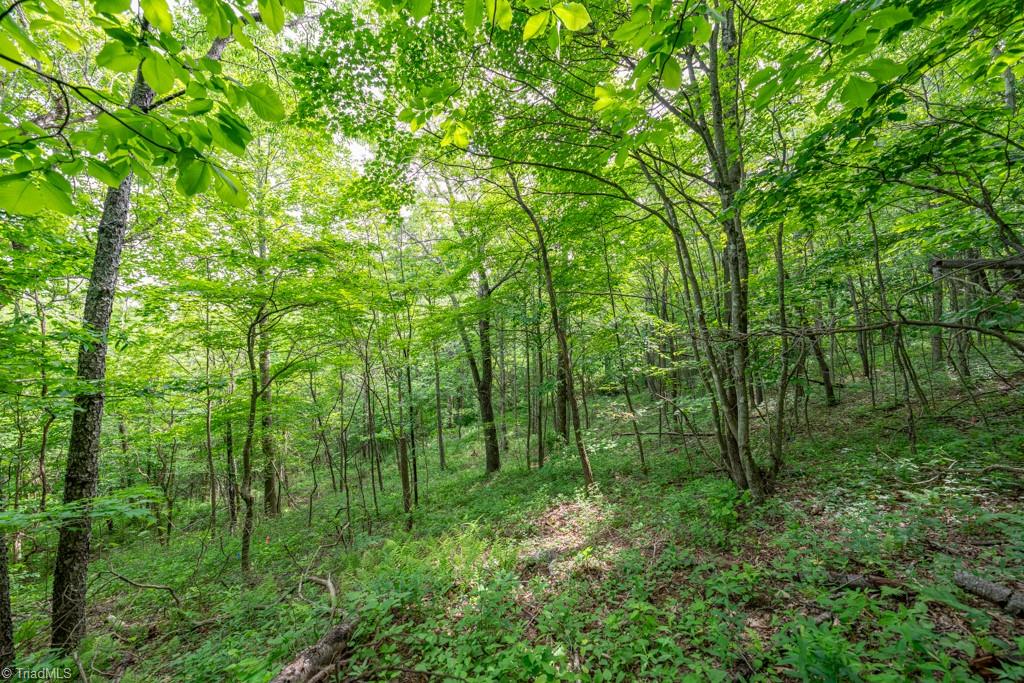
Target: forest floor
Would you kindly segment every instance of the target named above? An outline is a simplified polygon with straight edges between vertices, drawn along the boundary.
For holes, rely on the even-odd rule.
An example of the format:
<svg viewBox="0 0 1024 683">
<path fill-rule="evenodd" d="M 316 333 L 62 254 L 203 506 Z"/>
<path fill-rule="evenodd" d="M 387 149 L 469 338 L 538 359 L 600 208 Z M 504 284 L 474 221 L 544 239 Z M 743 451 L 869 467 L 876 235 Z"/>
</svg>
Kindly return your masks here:
<svg viewBox="0 0 1024 683">
<path fill-rule="evenodd" d="M 648 440 L 649 472 L 641 472 L 626 422 L 617 419 L 618 397 L 591 398 L 588 440 L 599 491 L 584 496 L 574 450 L 557 452 L 542 470 L 526 471 L 521 445 L 506 454 L 502 473 L 485 479 L 473 431 L 449 440 L 449 471 L 439 472 L 434 451 L 420 455 L 420 503 L 411 533 L 403 529 L 395 479 L 387 480 L 371 533 L 367 533 L 360 500 L 354 496 L 355 548 L 342 541 L 343 495 L 328 492 L 314 502 L 310 525 L 303 491 L 295 482 L 291 509 L 277 519 L 259 519 L 253 551 L 254 576 L 242 579 L 237 537 L 182 530 L 164 547 L 136 523 L 107 541 L 91 569 L 89 637 L 80 662 L 91 678 L 130 681 L 264 681 L 340 619 L 359 617 L 336 680 L 476 681 L 791 680 L 819 681 L 1024 680 L 1024 622 L 955 587 L 952 576 L 958 568 L 1024 591 L 1024 483 L 1019 473 L 984 469 L 992 464 L 1024 465 L 1024 402 L 1019 388 L 989 380 L 974 401 L 950 384 L 934 387 L 930 415 L 916 415 L 917 447 L 910 448 L 903 406 L 871 402 L 864 385 L 846 387 L 839 407 L 808 406 L 811 425 L 789 443 L 787 465 L 772 498 L 758 507 L 739 495 L 696 448 Z M 47 581 L 14 573 L 17 641 L 26 666 L 45 662 Z M 202 524 L 209 511 L 197 506 L 180 521 Z M 112 574 L 174 590 L 134 587 Z M 324 586 L 329 581 L 337 590 L 336 604 Z M 878 586 L 854 587 L 864 577 Z"/>
</svg>

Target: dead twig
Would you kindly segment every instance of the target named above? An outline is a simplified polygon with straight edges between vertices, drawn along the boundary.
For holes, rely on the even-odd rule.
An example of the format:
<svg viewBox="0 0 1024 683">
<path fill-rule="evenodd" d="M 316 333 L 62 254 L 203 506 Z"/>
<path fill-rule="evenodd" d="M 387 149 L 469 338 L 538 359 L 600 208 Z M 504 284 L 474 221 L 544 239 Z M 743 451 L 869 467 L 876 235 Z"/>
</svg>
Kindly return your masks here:
<svg viewBox="0 0 1024 683">
<path fill-rule="evenodd" d="M 329 593 L 331 608 L 330 615 L 332 622 L 334 617 L 337 605 L 337 592 L 329 573 L 326 579 L 313 575 L 309 575 L 307 578 L 310 582 L 315 583 L 325 588 Z"/>
<path fill-rule="evenodd" d="M 106 572 L 118 579 L 138 588 L 160 590 L 167 591 L 171 596 L 175 602 L 176 606 L 181 607 L 181 601 L 172 587 L 163 585 L 144 583 L 135 581 L 116 572 L 108 565 Z"/>
</svg>

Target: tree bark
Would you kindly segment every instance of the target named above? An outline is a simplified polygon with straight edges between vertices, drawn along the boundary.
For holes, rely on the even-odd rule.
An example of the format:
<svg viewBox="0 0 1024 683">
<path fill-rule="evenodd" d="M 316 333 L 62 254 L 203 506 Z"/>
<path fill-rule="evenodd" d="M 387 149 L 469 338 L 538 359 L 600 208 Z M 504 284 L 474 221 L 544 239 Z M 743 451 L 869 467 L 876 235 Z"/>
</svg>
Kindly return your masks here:
<svg viewBox="0 0 1024 683">
<path fill-rule="evenodd" d="M 240 494 L 245 508 L 242 527 L 241 552 L 241 567 L 243 572 L 247 574 L 251 571 L 251 544 L 254 522 L 254 497 L 252 493 L 252 477 L 253 473 L 252 460 L 256 421 L 260 391 L 260 376 L 258 370 L 256 345 L 260 327 L 265 321 L 264 306 L 260 306 L 248 328 L 246 338 L 246 354 L 249 378 L 249 395 L 245 434 L 242 452 L 242 481 Z"/>
<path fill-rule="evenodd" d="M 435 399 L 436 436 L 439 460 L 439 465 L 442 471 L 446 469 L 445 448 L 440 380 L 439 366 L 437 348 L 434 344 L 433 349 L 434 390 Z"/>
<path fill-rule="evenodd" d="M 226 472 L 227 478 L 226 495 L 229 519 L 229 531 L 234 531 L 237 524 L 238 485 L 237 480 L 237 471 L 233 449 L 233 433 L 231 421 L 229 419 L 225 426 L 224 441 L 226 456 Z"/>
<path fill-rule="evenodd" d="M 555 368 L 556 378 L 556 389 L 553 401 L 554 412 L 553 414 L 555 431 L 565 443 L 568 443 L 569 437 L 569 421 L 567 417 L 568 395 L 568 386 L 563 365 L 559 362 Z"/>
<path fill-rule="evenodd" d="M 480 346 L 480 380 L 477 386 L 477 392 L 485 443 L 485 469 L 487 474 L 496 473 L 500 468 L 500 454 L 493 402 L 493 355 L 490 330 L 490 313 L 484 311 L 478 322 L 478 334 Z M 485 302 L 489 294 L 485 280 L 481 280 L 479 296 Z"/>
<path fill-rule="evenodd" d="M 314 645 L 301 652 L 295 660 L 281 670 L 279 674 L 272 679 L 271 683 L 307 683 L 319 675 L 328 667 L 335 663 L 337 659 L 347 646 L 349 640 L 359 620 L 354 618 L 334 627 Z"/>
<path fill-rule="evenodd" d="M 260 351 L 259 370 L 261 389 L 261 450 L 264 462 L 264 512 L 271 517 L 280 513 L 280 501 L 278 495 L 278 472 L 276 446 L 273 431 L 273 407 L 270 371 L 270 344 L 269 333 L 265 325 L 260 328 Z"/>
<path fill-rule="evenodd" d="M 0 533 L 0 669 L 13 666 L 15 661 L 15 650 L 13 632 L 13 617 L 10 598 L 10 581 L 8 569 L 8 551 L 5 533 Z"/>
<path fill-rule="evenodd" d="M 811 335 L 811 345 L 822 379 L 822 383 L 826 398 L 826 405 L 830 407 L 838 405 L 839 402 L 836 396 L 832 379 L 831 369 L 822 349 L 820 338 L 821 334 L 815 333 Z M 816 327 L 821 327 L 819 320 Z"/>
<path fill-rule="evenodd" d="M 210 381 L 210 364 L 211 364 L 209 343 L 207 341 L 205 352 L 205 442 L 209 482 L 210 510 L 210 534 L 215 533 L 217 517 L 217 480 L 213 452 L 212 423 L 212 399 Z M 206 308 L 206 332 L 208 337 L 210 331 L 209 306 Z"/>
<path fill-rule="evenodd" d="M 943 284 L 940 269 L 933 266 L 931 270 L 932 282 L 932 317 L 933 321 L 938 322 L 942 320 L 943 312 Z M 943 341 L 943 333 L 941 328 L 937 328 L 932 331 L 930 339 L 931 351 L 931 359 L 933 364 L 937 365 L 941 364 L 944 356 Z"/>
<path fill-rule="evenodd" d="M 89 387 L 75 395 L 65 478 L 64 504 L 81 506 L 76 516 L 63 522 L 60 528 L 53 582 L 51 642 L 56 649 L 66 652 L 75 649 L 85 634 L 86 588 L 91 539 L 90 500 L 96 493 L 99 474 L 100 437 L 105 395 L 103 385 L 106 367 L 107 338 L 120 261 L 129 216 L 133 177 L 131 173 L 116 187 L 108 190 L 104 203 L 83 314 L 83 327 L 93 338 L 79 344 L 76 378 L 82 386 Z M 144 109 L 152 103 L 154 94 L 138 71 L 129 102 L 130 107 Z"/>
</svg>

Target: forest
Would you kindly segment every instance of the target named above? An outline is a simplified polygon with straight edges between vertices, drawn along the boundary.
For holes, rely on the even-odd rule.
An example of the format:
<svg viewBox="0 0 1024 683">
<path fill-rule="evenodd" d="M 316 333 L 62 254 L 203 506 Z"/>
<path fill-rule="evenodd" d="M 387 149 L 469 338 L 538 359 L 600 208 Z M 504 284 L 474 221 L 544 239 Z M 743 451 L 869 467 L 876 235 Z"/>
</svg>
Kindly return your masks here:
<svg viewBox="0 0 1024 683">
<path fill-rule="evenodd" d="M 0 678 L 5 680 L 302 682 L 1024 681 L 1024 87 L 1024 8 L 1018 0 L 2 0 L 0 10 Z"/>
</svg>

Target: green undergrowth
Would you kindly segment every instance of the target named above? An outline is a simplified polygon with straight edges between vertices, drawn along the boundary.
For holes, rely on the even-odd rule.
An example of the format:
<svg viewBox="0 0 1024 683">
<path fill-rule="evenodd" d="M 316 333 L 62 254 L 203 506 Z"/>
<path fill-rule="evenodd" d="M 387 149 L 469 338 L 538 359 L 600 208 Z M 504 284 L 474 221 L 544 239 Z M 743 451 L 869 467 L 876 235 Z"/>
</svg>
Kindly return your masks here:
<svg viewBox="0 0 1024 683">
<path fill-rule="evenodd" d="M 93 562 L 90 587 L 90 634 L 79 660 L 97 679 L 120 672 L 122 681 L 264 681 L 337 620 L 359 619 L 338 680 L 563 681 L 770 681 L 1024 680 L 1024 630 L 1019 622 L 954 587 L 951 576 L 959 567 L 1024 590 L 1024 519 L 1020 478 L 985 466 L 1024 462 L 1021 395 L 1013 389 L 941 413 L 960 399 L 952 389 L 916 420 L 916 443 L 911 447 L 903 411 L 870 406 L 862 388 L 852 387 L 838 408 L 811 407 L 812 422 L 830 421 L 790 441 L 788 465 L 772 498 L 759 506 L 737 492 L 695 448 L 649 440 L 649 472 L 641 473 L 631 439 L 611 436 L 623 425 L 602 418 L 617 399 L 592 400 L 593 428 L 588 431 L 598 489 L 584 495 L 573 449 L 558 451 L 542 470 L 527 471 L 521 451 L 506 453 L 503 472 L 484 479 L 473 432 L 450 442 L 450 470 L 442 474 L 426 454 L 413 530 L 407 533 L 398 508 L 397 481 L 388 479 L 369 533 L 359 499 L 354 497 L 355 546 L 343 534 L 343 496 L 329 492 L 315 501 L 310 525 L 301 487 L 295 486 L 293 508 L 277 519 L 259 519 L 253 551 L 253 576 L 241 576 L 237 535 L 179 532 L 167 546 L 157 544 L 154 529 L 129 525 Z M 15 598 L 23 665 L 45 665 L 45 588 L 15 568 Z M 895 585 L 869 590 L 836 588 L 836 573 L 890 578 Z M 132 587 L 111 572 L 141 583 L 172 587 L 173 591 Z M 184 525 L 208 513 L 198 506 L 182 512 Z M 332 581 L 337 604 L 310 576 Z"/>
</svg>

